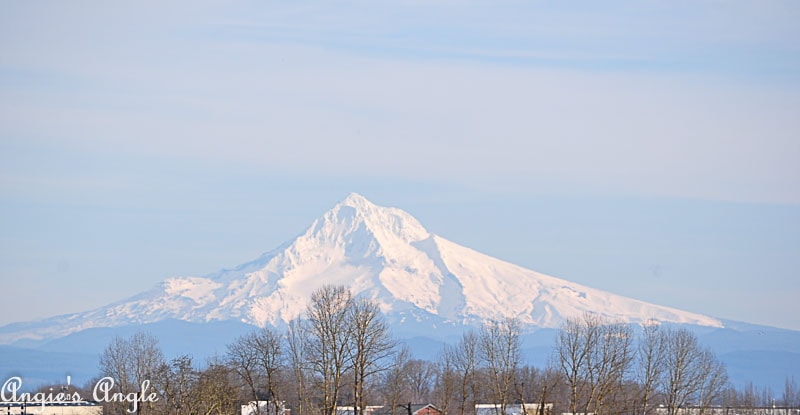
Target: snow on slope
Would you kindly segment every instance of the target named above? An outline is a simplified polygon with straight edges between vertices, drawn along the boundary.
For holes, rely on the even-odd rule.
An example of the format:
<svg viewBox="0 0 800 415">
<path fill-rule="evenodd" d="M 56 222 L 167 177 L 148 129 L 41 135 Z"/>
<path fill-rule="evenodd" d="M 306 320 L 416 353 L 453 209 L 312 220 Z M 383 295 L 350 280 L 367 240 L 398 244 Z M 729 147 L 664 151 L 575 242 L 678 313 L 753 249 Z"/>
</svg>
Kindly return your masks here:
<svg viewBox="0 0 800 415">
<path fill-rule="evenodd" d="M 172 277 L 151 290 L 96 310 L 27 323 L 16 323 L 0 328 L 0 344 L 8 344 L 21 339 L 37 340 L 59 337 L 88 328 L 150 323 L 170 318 L 193 322 L 202 322 L 232 319 L 256 325 L 281 325 L 301 315 L 312 292 L 324 284 L 342 284 L 350 287 L 355 294 L 368 296 L 378 301 L 384 313 L 400 322 L 407 315 L 433 316 L 444 324 L 471 325 L 505 316 L 518 317 L 524 324 L 536 327 L 556 327 L 567 318 L 588 311 L 630 322 L 652 320 L 720 327 L 722 323 L 714 318 L 641 302 L 538 273 L 485 255 L 430 233 L 413 217 L 400 209 L 376 206 L 358 194 L 351 194 L 319 218 L 300 236 L 251 262 L 204 277 Z"/>
</svg>

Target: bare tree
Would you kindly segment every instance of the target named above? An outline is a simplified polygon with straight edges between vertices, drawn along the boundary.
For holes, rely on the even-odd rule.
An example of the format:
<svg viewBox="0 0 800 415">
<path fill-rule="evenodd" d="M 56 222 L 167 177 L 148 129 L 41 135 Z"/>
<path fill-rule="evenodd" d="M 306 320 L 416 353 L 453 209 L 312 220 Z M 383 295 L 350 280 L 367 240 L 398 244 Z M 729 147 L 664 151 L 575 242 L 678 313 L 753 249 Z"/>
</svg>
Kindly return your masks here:
<svg viewBox="0 0 800 415">
<path fill-rule="evenodd" d="M 138 393 L 138 400 L 135 404 L 137 414 L 147 413 L 152 407 L 153 402 L 145 401 L 146 387 L 158 376 L 159 370 L 164 366 L 164 357 L 157 340 L 152 334 L 140 331 L 128 338 L 114 337 L 101 356 L 100 361 L 101 374 L 108 376 L 115 380 L 115 390 L 126 395 L 133 393 Z M 128 402 L 113 402 L 109 404 L 109 411 L 128 411 Z"/>
<path fill-rule="evenodd" d="M 428 400 L 431 392 L 435 375 L 435 368 L 432 363 L 424 360 L 416 359 L 412 359 L 407 361 L 403 370 L 404 376 L 404 380 L 410 391 L 410 399 L 414 402 L 420 402 Z"/>
<path fill-rule="evenodd" d="M 455 347 L 450 345 L 444 345 L 437 359 L 436 376 L 436 384 L 435 388 L 437 397 L 438 408 L 442 411 L 443 415 L 447 415 L 452 400 L 458 383 L 458 375 L 455 370 L 455 364 L 456 356 Z"/>
<path fill-rule="evenodd" d="M 260 398 L 259 391 L 259 384 L 261 383 L 262 373 L 257 349 L 254 344 L 254 333 L 249 333 L 239 337 L 233 342 L 227 345 L 227 364 L 233 372 L 237 374 L 248 390 L 249 399 L 253 401 L 254 409 L 258 411 Z"/>
<path fill-rule="evenodd" d="M 506 415 L 506 405 L 512 397 L 512 387 L 514 383 L 514 377 L 518 369 L 520 357 L 520 342 L 519 338 L 521 329 L 519 321 L 512 318 L 507 318 L 502 321 L 491 321 L 483 325 L 480 335 L 480 354 L 489 371 L 490 381 L 490 386 L 494 403 L 498 406 L 501 415 Z"/>
<path fill-rule="evenodd" d="M 785 380 L 785 384 L 783 396 L 783 405 L 787 407 L 791 407 L 796 408 L 800 407 L 800 389 L 795 381 L 794 377 L 787 377 Z"/>
<path fill-rule="evenodd" d="M 567 391 L 564 373 L 560 369 L 551 359 L 541 376 L 541 383 L 539 386 L 540 392 L 537 400 L 540 404 L 536 415 L 548 415 L 552 412 L 546 408 L 546 404 L 550 402 L 568 402 L 567 396 L 571 396 Z"/>
<path fill-rule="evenodd" d="M 458 374 L 460 386 L 459 395 L 459 405 L 460 415 L 464 415 L 468 408 L 474 408 L 475 390 L 476 385 L 475 380 L 475 375 L 477 368 L 479 355 L 479 340 L 477 335 L 472 330 L 464 333 L 453 351 L 453 361 L 454 369 Z M 468 406 L 467 401 L 472 397 L 473 402 Z"/>
<path fill-rule="evenodd" d="M 666 368 L 665 375 L 662 380 L 662 385 L 666 399 L 666 405 L 669 415 L 674 415 L 680 407 L 688 403 L 699 388 L 700 380 L 696 362 L 700 359 L 700 349 L 695 336 L 687 330 L 682 329 L 668 331 L 666 339 L 666 351 L 665 358 Z"/>
<path fill-rule="evenodd" d="M 402 344 L 395 352 L 393 356 L 393 360 L 389 370 L 383 373 L 384 401 L 390 405 L 390 408 L 396 408 L 400 402 L 411 398 L 403 395 L 405 382 L 405 372 L 410 356 L 410 352 L 406 344 Z"/>
<path fill-rule="evenodd" d="M 700 406 L 702 411 L 719 395 L 727 382 L 725 367 L 716 358 L 712 352 L 703 349 L 699 344 L 695 335 L 686 329 L 668 330 L 666 337 L 665 356 L 666 370 L 661 382 L 666 399 L 666 406 L 669 415 L 674 415 L 680 407 L 692 402 Z"/>
<path fill-rule="evenodd" d="M 181 355 L 171 360 L 168 364 L 164 364 L 162 367 L 159 380 L 162 398 L 163 398 L 162 409 L 165 413 L 173 413 L 177 414 L 184 413 L 190 414 L 195 412 L 195 404 L 197 401 L 195 394 L 197 387 L 198 373 L 193 366 L 192 358 L 187 355 Z"/>
<path fill-rule="evenodd" d="M 621 391 L 622 383 L 630 366 L 632 356 L 631 351 L 632 335 L 629 327 L 621 322 L 611 322 L 589 312 L 579 318 L 569 319 L 560 330 L 556 349 L 559 365 L 566 379 L 570 389 L 569 407 L 572 413 L 603 412 L 606 407 L 617 405 L 615 399 Z"/>
<path fill-rule="evenodd" d="M 641 414 L 647 415 L 649 412 L 649 407 L 651 398 L 655 392 L 664 369 L 665 349 L 665 337 L 657 322 L 651 321 L 646 323 L 642 327 L 642 333 L 639 341 L 637 359 L 638 363 L 637 368 L 637 376 L 641 389 L 638 399 L 641 406 Z"/>
<path fill-rule="evenodd" d="M 558 335 L 556 349 L 558 366 L 562 372 L 569 387 L 569 408 L 571 413 L 577 414 L 584 400 L 584 388 L 588 377 L 587 368 L 592 360 L 590 355 L 598 336 L 597 329 L 598 324 L 591 315 L 584 315 L 583 319 L 577 318 L 568 319 L 562 326 Z"/>
<path fill-rule="evenodd" d="M 348 322 L 350 327 L 350 337 L 351 341 L 350 358 L 354 376 L 353 388 L 354 404 L 354 414 L 362 415 L 366 406 L 365 395 L 365 385 L 370 378 L 388 367 L 388 359 L 393 353 L 396 343 L 391 337 L 388 326 L 382 316 L 377 303 L 365 298 L 358 298 L 353 300 L 349 308 Z"/>
<path fill-rule="evenodd" d="M 725 367 L 710 350 L 704 349 L 700 356 L 700 361 L 698 362 L 701 381 L 699 389 L 696 398 L 697 403 L 700 407 L 700 415 L 703 415 L 708 408 L 720 397 L 728 382 L 727 371 Z"/>
<path fill-rule="evenodd" d="M 268 401 L 270 401 L 276 415 L 278 413 L 279 397 L 277 385 L 279 380 L 279 375 L 284 366 L 284 362 L 281 337 L 275 332 L 266 327 L 252 334 L 251 341 L 251 347 L 254 347 L 256 351 L 256 360 L 266 382 L 267 396 Z"/>
<path fill-rule="evenodd" d="M 632 351 L 632 332 L 629 325 L 618 321 L 614 322 L 604 321 L 600 328 L 600 337 L 596 348 L 592 354 L 592 364 L 589 369 L 591 382 L 590 389 L 591 393 L 590 397 L 593 403 L 592 409 L 595 413 L 616 412 L 622 412 L 625 405 L 625 399 L 623 387 L 623 382 L 630 368 L 633 356 Z"/>
<path fill-rule="evenodd" d="M 334 415 L 342 384 L 342 378 L 348 367 L 348 348 L 351 344 L 351 332 L 348 320 L 352 299 L 350 291 L 344 287 L 327 285 L 315 291 L 312 295 L 306 311 L 308 323 L 304 326 L 308 329 L 307 355 L 310 360 L 310 366 L 319 376 L 321 383 L 320 387 L 323 393 L 323 407 L 325 415 Z"/>
<path fill-rule="evenodd" d="M 306 389 L 307 377 L 306 373 L 307 369 L 307 361 L 306 352 L 308 347 L 307 330 L 303 326 L 304 320 L 294 320 L 289 324 L 287 336 L 287 342 L 291 369 L 295 385 L 295 392 L 297 396 L 296 406 L 298 415 L 304 415 L 309 408 L 309 401 L 308 394 Z"/>
<path fill-rule="evenodd" d="M 542 396 L 546 396 L 548 386 L 552 389 L 552 385 L 549 385 L 548 382 L 553 383 L 549 377 L 552 373 L 533 366 L 526 365 L 519 368 L 516 375 L 514 389 L 515 389 L 514 400 L 522 404 L 531 403 L 538 403 L 542 400 Z"/>
<path fill-rule="evenodd" d="M 196 414 L 211 415 L 229 414 L 237 412 L 236 401 L 236 395 L 237 389 L 232 379 L 233 376 L 239 376 L 232 373 L 228 366 L 222 362 L 217 357 L 210 360 L 205 369 L 199 372 L 196 387 L 196 395 L 198 398 Z"/>
</svg>

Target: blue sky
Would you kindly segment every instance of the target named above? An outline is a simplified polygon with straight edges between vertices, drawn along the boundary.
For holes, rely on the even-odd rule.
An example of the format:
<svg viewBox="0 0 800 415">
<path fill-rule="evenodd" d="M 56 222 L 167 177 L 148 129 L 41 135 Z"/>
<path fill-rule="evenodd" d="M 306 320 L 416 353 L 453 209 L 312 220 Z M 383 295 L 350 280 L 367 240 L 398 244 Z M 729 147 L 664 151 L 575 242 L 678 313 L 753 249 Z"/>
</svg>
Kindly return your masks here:
<svg viewBox="0 0 800 415">
<path fill-rule="evenodd" d="M 354 190 L 380 204 L 401 207 L 418 217 L 430 230 L 456 242 L 532 269 L 639 299 L 731 319 L 800 329 L 800 185 L 800 26 L 800 5 L 794 1 L 480 2 L 389 2 L 195 2 L 190 10 L 180 3 L 7 2 L 0 4 L 0 275 L 4 288 L 0 305 L 0 324 L 83 310 L 135 294 L 172 275 L 201 275 L 249 260 L 301 232 L 313 219 Z"/>
</svg>

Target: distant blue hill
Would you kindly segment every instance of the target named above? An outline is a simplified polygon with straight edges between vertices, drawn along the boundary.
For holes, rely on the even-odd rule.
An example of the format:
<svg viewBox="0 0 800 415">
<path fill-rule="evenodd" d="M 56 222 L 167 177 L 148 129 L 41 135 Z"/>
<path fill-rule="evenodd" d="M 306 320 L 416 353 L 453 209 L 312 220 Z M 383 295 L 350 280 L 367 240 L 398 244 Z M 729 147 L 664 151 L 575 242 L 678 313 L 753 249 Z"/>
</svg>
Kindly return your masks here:
<svg viewBox="0 0 800 415">
<path fill-rule="evenodd" d="M 110 343 L 114 337 L 128 337 L 139 331 L 145 331 L 157 337 L 161 348 L 166 358 L 170 358 L 185 354 L 191 355 L 202 363 L 203 360 L 216 354 L 224 354 L 226 346 L 239 336 L 255 329 L 252 325 L 234 321 L 199 323 L 193 323 L 171 319 L 155 323 L 140 325 L 132 325 L 114 328 L 92 328 L 34 346 L 38 350 L 55 352 L 62 351 L 93 353 L 99 355 Z"/>
<path fill-rule="evenodd" d="M 7 346 L 0 346 L 0 378 L 3 382 L 14 375 L 23 378 L 23 390 L 28 391 L 44 384 L 65 384 L 67 375 L 71 376 L 71 382 L 79 387 L 98 375 L 98 355 L 91 353 L 67 352 L 52 352 Z"/>
<path fill-rule="evenodd" d="M 157 337 L 161 348 L 167 360 L 185 354 L 191 355 L 200 366 L 211 356 L 224 354 L 226 345 L 239 336 L 254 329 L 251 325 L 231 321 L 200 324 L 173 320 L 165 320 L 154 324 L 125 326 L 116 328 L 92 328 L 57 339 L 45 342 L 34 342 L 28 341 L 10 346 L 0 346 L 0 379 L 4 380 L 11 376 L 21 376 L 26 386 L 57 382 L 64 382 L 66 375 L 71 375 L 73 384 L 81 385 L 91 380 L 99 375 L 99 360 L 102 353 L 114 337 L 127 337 L 139 331 L 145 331 Z"/>
</svg>

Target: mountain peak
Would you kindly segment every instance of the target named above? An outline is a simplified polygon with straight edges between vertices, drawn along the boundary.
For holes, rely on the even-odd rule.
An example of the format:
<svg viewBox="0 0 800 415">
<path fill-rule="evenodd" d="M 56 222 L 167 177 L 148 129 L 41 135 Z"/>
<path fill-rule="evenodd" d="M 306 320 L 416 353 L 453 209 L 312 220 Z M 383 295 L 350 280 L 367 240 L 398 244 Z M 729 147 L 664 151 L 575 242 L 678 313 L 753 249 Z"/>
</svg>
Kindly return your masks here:
<svg viewBox="0 0 800 415">
<path fill-rule="evenodd" d="M 363 196 L 357 193 L 350 193 L 347 197 L 336 205 L 317 220 L 310 230 L 314 231 L 335 232 L 348 232 L 358 230 L 367 231 L 382 242 L 386 242 L 390 239 L 399 239 L 407 243 L 422 240 L 430 237 L 430 234 L 416 218 L 401 209 L 376 205 Z"/>
<path fill-rule="evenodd" d="M 371 202 L 363 196 L 354 192 L 350 192 L 346 198 L 339 203 L 339 205 L 350 206 L 356 208 L 367 208 L 376 207 L 376 205 Z"/>
</svg>

